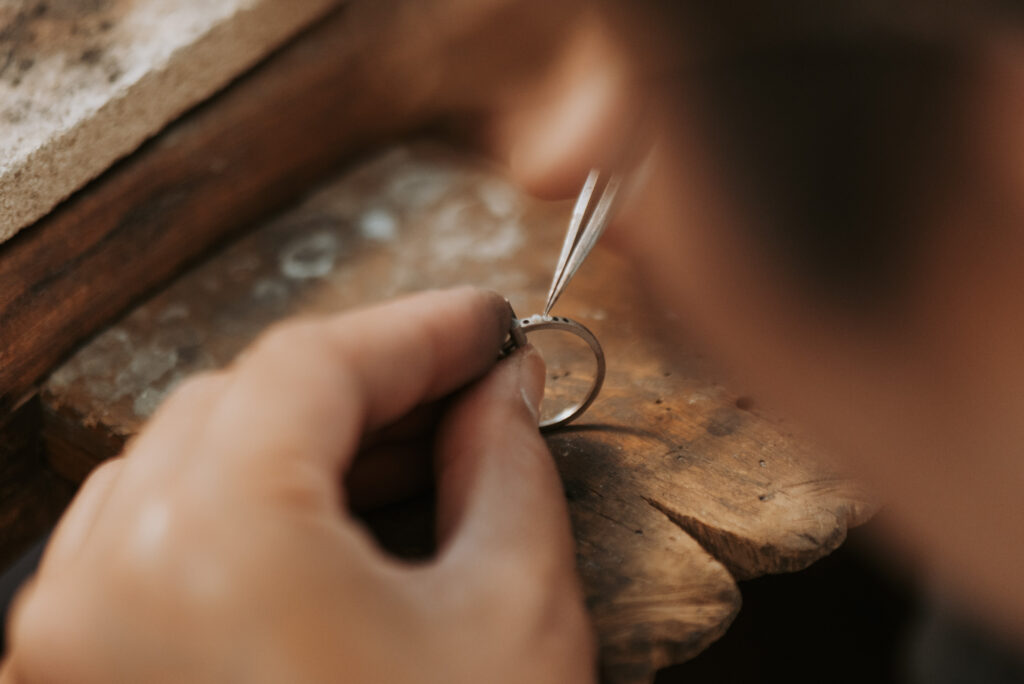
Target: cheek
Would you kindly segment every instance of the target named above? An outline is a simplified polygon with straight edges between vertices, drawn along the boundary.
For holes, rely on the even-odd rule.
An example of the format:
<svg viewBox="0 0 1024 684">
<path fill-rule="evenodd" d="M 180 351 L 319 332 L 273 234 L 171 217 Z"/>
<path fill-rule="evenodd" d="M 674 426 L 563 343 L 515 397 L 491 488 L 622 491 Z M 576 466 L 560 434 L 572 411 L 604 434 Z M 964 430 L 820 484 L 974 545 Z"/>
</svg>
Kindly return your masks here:
<svg viewBox="0 0 1024 684">
<path fill-rule="evenodd" d="M 754 265 L 756 252 L 733 228 L 733 208 L 721 200 L 722 190 L 703 169 L 708 167 L 694 146 L 661 144 L 653 153 L 635 192 L 623 207 L 620 220 L 606 234 L 608 245 L 629 257 L 650 293 L 720 351 L 728 351 L 729 340 L 736 339 L 735 323 L 747 308 L 760 306 L 750 300 L 749 293 L 765 290 L 747 285 L 757 274 Z"/>
<path fill-rule="evenodd" d="M 911 383 L 894 373 L 897 343 L 878 334 L 863 320 L 815 307 L 793 278 L 761 250 L 740 221 L 747 219 L 705 168 L 696 147 L 677 146 L 661 156 L 640 193 L 623 210 L 622 221 L 613 234 L 612 244 L 630 257 L 648 292 L 662 307 L 673 312 L 687 335 L 734 377 L 735 390 L 754 393 L 762 403 L 819 430 L 831 444 L 863 444 L 865 420 L 879 426 L 880 415 Z"/>
</svg>

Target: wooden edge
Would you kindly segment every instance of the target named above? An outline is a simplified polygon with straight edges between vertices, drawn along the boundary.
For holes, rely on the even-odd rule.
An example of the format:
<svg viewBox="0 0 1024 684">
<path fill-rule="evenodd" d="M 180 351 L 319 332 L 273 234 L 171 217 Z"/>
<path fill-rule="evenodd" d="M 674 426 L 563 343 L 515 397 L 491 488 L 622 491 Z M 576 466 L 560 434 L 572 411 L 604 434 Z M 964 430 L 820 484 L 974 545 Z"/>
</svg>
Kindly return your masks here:
<svg viewBox="0 0 1024 684">
<path fill-rule="evenodd" d="M 349 20 L 362 15 L 341 10 L 209 102 L 196 109 L 57 208 L 54 212 L 0 247 L 0 281 L 6 285 L 0 295 L 0 423 L 34 391 L 34 384 L 83 340 L 222 239 L 292 201 L 335 166 L 343 155 L 355 152 L 401 129 L 410 118 L 403 108 L 383 99 L 392 91 L 372 87 L 374 49 L 387 49 L 367 39 L 373 28 Z"/>
</svg>

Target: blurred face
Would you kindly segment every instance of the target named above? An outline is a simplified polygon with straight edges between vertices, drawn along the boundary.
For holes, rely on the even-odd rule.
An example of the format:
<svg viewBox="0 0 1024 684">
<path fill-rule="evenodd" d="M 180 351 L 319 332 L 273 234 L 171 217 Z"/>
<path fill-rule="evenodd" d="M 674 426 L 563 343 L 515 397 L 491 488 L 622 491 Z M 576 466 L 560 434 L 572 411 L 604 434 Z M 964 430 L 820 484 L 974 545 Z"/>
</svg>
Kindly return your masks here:
<svg viewBox="0 0 1024 684">
<path fill-rule="evenodd" d="M 968 589 L 986 613 L 1024 634 L 1024 592 L 1021 588 L 1024 471 L 1024 40 L 991 34 L 974 47 L 971 67 L 953 102 L 958 112 L 940 138 L 956 140 L 955 153 L 939 154 L 926 182 L 901 199 L 901 220 L 913 224 L 912 239 L 897 263 L 893 287 L 857 303 L 824 295 L 765 239 L 767 217 L 758 212 L 722 169 L 722 151 L 708 141 L 706 112 L 684 79 L 674 81 L 671 106 L 655 88 L 639 91 L 638 65 L 600 18 L 579 22 L 567 48 L 533 92 L 530 102 L 503 121 L 501 138 L 523 183 L 547 194 L 572 194 L 589 166 L 622 163 L 622 146 L 652 141 L 641 181 L 609 238 L 628 251 L 652 294 L 763 403 L 801 421 L 828 449 L 873 479 L 897 522 L 897 543 L 947 580 Z M 873 289 L 870 266 L 863 289 Z M 819 172 L 842 174 L 825 163 Z M 623 141 L 622 131 L 642 130 Z"/>
</svg>

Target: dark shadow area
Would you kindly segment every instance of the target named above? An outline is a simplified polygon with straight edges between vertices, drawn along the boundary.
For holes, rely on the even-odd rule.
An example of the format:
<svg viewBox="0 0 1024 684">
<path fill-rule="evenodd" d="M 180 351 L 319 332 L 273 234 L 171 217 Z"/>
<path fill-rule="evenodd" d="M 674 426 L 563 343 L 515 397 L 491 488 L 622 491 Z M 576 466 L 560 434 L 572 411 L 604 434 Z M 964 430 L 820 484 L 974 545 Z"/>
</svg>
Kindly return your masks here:
<svg viewBox="0 0 1024 684">
<path fill-rule="evenodd" d="M 740 584 L 744 605 L 726 636 L 692 661 L 660 671 L 655 684 L 757 684 L 761 683 L 812 684 L 896 684 L 905 682 L 905 665 L 908 639 L 919 612 L 919 602 L 908 582 L 896 578 L 879 566 L 867 548 L 872 532 L 871 525 L 851 532 L 849 540 L 837 551 L 803 571 L 791 574 L 767 576 Z"/>
</svg>

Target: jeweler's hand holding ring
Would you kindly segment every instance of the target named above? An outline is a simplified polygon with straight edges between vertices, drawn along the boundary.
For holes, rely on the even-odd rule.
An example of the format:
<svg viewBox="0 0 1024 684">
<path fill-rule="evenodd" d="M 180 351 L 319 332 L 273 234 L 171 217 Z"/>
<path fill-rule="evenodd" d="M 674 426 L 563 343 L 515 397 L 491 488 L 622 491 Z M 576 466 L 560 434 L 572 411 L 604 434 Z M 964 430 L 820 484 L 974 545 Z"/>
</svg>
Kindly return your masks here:
<svg viewBox="0 0 1024 684">
<path fill-rule="evenodd" d="M 592 640 L 574 568 L 573 544 L 560 482 L 536 423 L 544 382 L 543 362 L 529 347 L 493 365 L 508 328 L 508 307 L 500 297 L 471 290 L 431 293 L 328 319 L 285 324 L 264 337 L 229 369 L 184 383 L 122 456 L 99 468 L 87 481 L 50 542 L 38 574 L 19 597 L 11 619 L 9 652 L 0 680 L 28 684 L 35 682 L 418 682 L 592 682 L 595 676 Z M 384 455 L 401 435 L 427 445 L 434 427 L 439 551 L 432 561 L 413 565 L 387 556 L 349 515 L 342 481 L 358 453 Z M 435 401 L 459 391 L 443 411 Z"/>
</svg>

